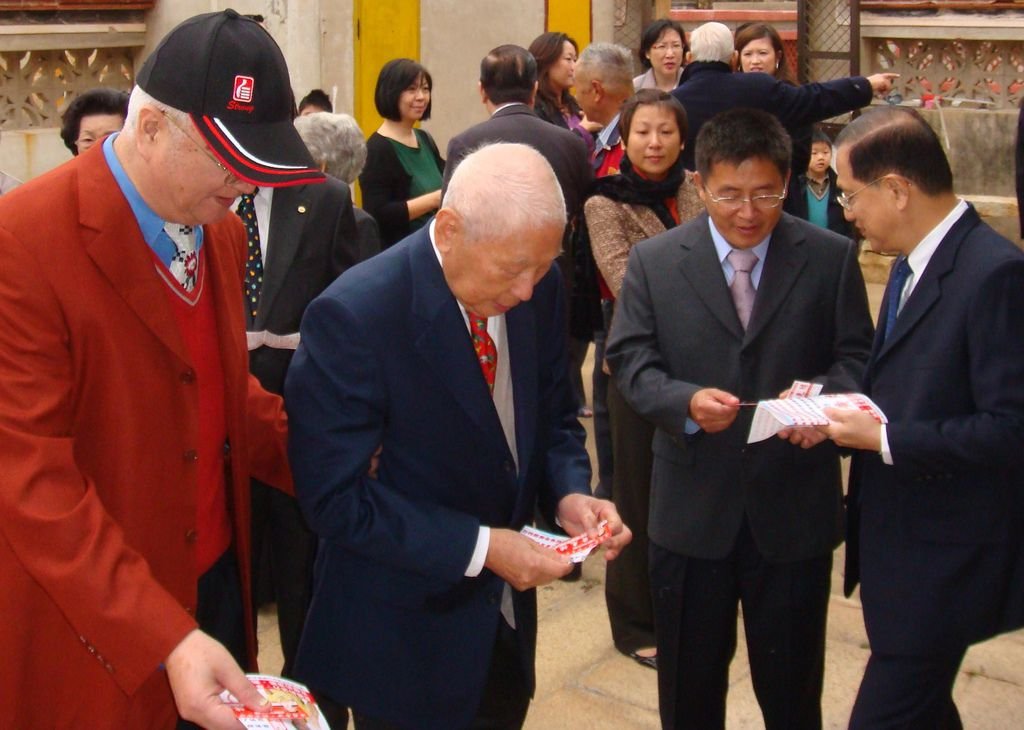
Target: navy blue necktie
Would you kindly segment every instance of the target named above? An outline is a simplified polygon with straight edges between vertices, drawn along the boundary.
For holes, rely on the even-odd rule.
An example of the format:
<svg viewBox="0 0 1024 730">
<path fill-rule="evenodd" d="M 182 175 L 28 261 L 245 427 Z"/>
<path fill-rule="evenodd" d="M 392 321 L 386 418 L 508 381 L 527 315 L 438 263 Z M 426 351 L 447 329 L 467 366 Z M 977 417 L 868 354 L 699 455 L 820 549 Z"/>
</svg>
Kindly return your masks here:
<svg viewBox="0 0 1024 730">
<path fill-rule="evenodd" d="M 887 313 L 884 331 L 884 338 L 888 339 L 897 319 L 901 297 L 906 281 L 912 270 L 905 256 L 899 256 L 890 277 L 889 288 L 887 294 Z"/>
</svg>

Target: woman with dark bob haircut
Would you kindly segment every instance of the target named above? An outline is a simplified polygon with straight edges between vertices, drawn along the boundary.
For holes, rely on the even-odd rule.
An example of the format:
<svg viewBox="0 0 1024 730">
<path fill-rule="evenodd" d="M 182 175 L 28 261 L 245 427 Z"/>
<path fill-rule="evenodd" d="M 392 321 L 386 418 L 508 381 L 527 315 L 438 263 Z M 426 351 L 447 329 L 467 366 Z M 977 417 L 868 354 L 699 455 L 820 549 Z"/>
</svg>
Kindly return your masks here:
<svg viewBox="0 0 1024 730">
<path fill-rule="evenodd" d="M 644 73 L 634 78 L 634 87 L 636 91 L 647 88 L 656 88 L 669 92 L 677 86 L 687 59 L 689 49 L 684 29 L 678 22 L 668 19 L 661 19 L 653 22 L 644 29 L 638 54 Z"/>
<path fill-rule="evenodd" d="M 534 110 L 540 118 L 550 123 L 569 129 L 582 138 L 587 145 L 588 152 L 593 153 L 594 143 L 592 133 L 584 126 L 582 110 L 570 91 L 575 82 L 574 74 L 578 55 L 578 46 L 575 40 L 563 32 L 546 32 L 534 39 L 528 50 L 536 59 L 538 76 L 538 87 Z"/>
<path fill-rule="evenodd" d="M 368 139 L 366 165 L 359 177 L 365 210 L 375 218 L 380 228 L 382 248 L 390 246 L 425 224 L 440 206 L 444 162 L 432 137 L 424 130 L 416 128 L 416 124 L 430 118 L 432 80 L 428 71 L 420 64 L 410 59 L 394 59 L 385 64 L 378 77 L 374 98 L 376 109 L 385 120 Z"/>
<path fill-rule="evenodd" d="M 108 135 L 121 129 L 127 114 L 129 93 L 121 90 L 100 87 L 89 90 L 76 97 L 62 114 L 61 139 L 75 157 Z"/>
</svg>

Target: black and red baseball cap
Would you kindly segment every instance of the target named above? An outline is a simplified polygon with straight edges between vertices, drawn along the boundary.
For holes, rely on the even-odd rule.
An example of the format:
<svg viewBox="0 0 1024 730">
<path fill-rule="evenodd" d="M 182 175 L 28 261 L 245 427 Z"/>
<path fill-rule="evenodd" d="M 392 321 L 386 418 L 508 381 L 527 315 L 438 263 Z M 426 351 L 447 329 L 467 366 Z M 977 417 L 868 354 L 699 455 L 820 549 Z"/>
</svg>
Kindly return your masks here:
<svg viewBox="0 0 1024 730">
<path fill-rule="evenodd" d="M 259 23 L 228 9 L 220 12 L 198 15 L 182 22 L 167 35 L 144 63 L 136 78 L 138 86 L 158 101 L 188 114 L 216 157 L 239 178 L 254 185 L 276 187 L 322 182 L 325 176 L 316 166 L 293 124 L 294 99 L 286 62 L 278 45 Z"/>
</svg>

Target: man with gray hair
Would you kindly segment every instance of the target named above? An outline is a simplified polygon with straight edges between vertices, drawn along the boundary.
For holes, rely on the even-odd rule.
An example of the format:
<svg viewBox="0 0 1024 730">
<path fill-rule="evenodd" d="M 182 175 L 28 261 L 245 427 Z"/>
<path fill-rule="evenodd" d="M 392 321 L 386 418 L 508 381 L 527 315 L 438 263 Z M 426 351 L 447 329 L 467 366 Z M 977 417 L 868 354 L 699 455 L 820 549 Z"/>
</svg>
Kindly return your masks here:
<svg viewBox="0 0 1024 730">
<path fill-rule="evenodd" d="M 228 213 L 235 197 L 260 187 L 307 183 L 322 180 L 291 123 L 293 101 L 285 58 L 260 25 L 230 10 L 192 17 L 173 29 L 141 67 L 123 131 L 0 199 L 0 468 L 0 616 L 0 703 L 8 726 L 175 728 L 180 716 L 208 728 L 238 728 L 238 720 L 218 696 L 225 688 L 255 710 L 262 700 L 238 665 L 255 669 L 255 629 L 249 589 L 250 475 L 290 491 L 282 404 L 248 375 L 242 302 L 245 237 L 241 223 Z"/>
<path fill-rule="evenodd" d="M 687 113 L 689 128 L 682 155 L 685 168 L 695 170 L 694 150 L 697 136 L 703 124 L 720 112 L 739 107 L 759 109 L 775 115 L 794 140 L 807 139 L 806 144 L 795 144 L 791 168 L 797 176 L 806 170 L 810 153 L 810 138 L 809 125 L 869 105 L 873 95 L 882 95 L 889 91 L 897 74 L 881 73 L 866 77 L 856 76 L 800 86 L 795 86 L 763 73 L 734 73 L 738 56 L 730 29 L 722 23 L 710 22 L 695 28 L 690 35 L 690 49 L 680 84 L 672 93 L 683 105 Z"/>
<path fill-rule="evenodd" d="M 585 48 L 577 62 L 575 73 L 576 97 L 588 120 L 601 125 L 602 129 L 597 135 L 592 165 L 597 177 L 616 173 L 624 151 L 618 128 L 619 112 L 623 103 L 634 93 L 632 78 L 633 65 L 630 51 L 621 45 L 609 43 L 594 43 Z"/>
<path fill-rule="evenodd" d="M 298 656 L 296 675 L 314 689 L 324 707 L 351 706 L 358 727 L 389 728 L 520 727 L 535 683 L 536 588 L 570 572 L 568 560 L 518 534 L 538 504 L 572 535 L 591 533 L 605 520 L 610 531 L 606 556 L 613 559 L 631 538 L 611 503 L 589 496 L 590 467 L 568 379 L 562 281 L 552 266 L 560 251 L 565 219 L 564 203 L 552 168 L 536 150 L 521 144 L 494 144 L 467 155 L 453 173 L 441 208 L 430 225 L 342 276 L 308 307 L 285 389 L 298 498 L 320 542 L 314 596 Z"/>
</svg>

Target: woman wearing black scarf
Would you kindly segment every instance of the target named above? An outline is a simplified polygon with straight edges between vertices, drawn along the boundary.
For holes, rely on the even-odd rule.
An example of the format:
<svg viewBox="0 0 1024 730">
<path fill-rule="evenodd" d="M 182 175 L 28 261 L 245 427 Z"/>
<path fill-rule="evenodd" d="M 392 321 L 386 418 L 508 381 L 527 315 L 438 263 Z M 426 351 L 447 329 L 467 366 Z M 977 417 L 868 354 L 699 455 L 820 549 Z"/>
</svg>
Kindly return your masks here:
<svg viewBox="0 0 1024 730">
<path fill-rule="evenodd" d="M 684 107 L 669 94 L 656 89 L 643 89 L 624 104 L 619 123 L 626 150 L 619 174 L 597 179 L 584 206 L 585 220 L 580 244 L 589 245 L 598 267 L 603 298 L 614 299 L 620 292 L 630 249 L 638 243 L 694 217 L 703 209 L 691 172 L 684 170 L 680 156 L 687 129 Z M 635 544 L 607 567 L 606 599 L 615 647 L 645 666 L 656 667 L 654 632 L 647 563 L 647 531 L 653 426 L 639 417 L 619 394 L 612 378 L 608 381 L 608 402 L 614 461 L 612 498 L 624 520 L 632 527 Z"/>
</svg>

